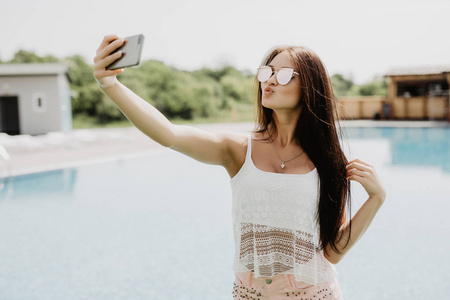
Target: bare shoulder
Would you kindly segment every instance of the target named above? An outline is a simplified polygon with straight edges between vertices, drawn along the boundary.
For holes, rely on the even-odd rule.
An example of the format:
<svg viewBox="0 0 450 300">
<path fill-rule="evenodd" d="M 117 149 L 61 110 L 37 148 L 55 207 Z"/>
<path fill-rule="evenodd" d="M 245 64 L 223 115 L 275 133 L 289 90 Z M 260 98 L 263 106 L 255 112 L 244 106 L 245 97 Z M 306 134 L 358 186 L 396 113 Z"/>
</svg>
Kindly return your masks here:
<svg viewBox="0 0 450 300">
<path fill-rule="evenodd" d="M 219 133 L 219 134 L 226 145 L 229 153 L 231 156 L 233 158 L 244 156 L 245 157 L 246 150 L 247 148 L 248 134 L 236 132 L 227 131 L 223 131 Z"/>
<path fill-rule="evenodd" d="M 207 131 L 199 128 L 185 125 L 176 125 L 173 134 L 172 143 L 166 146 L 201 162 L 209 164 L 219 165 L 223 166 L 232 177 L 237 173 L 244 162 L 247 148 L 248 134 L 230 131 L 222 130 Z"/>
<path fill-rule="evenodd" d="M 244 134 L 228 131 L 208 131 L 195 127 L 184 125 L 178 125 L 174 127 L 172 142 L 166 146 L 172 149 L 204 163 L 224 166 L 227 170 L 236 162 L 236 157 L 240 157 L 246 138 Z"/>
<path fill-rule="evenodd" d="M 220 134 L 221 135 L 223 139 L 225 139 L 228 144 L 228 145 L 233 146 L 233 145 L 236 146 L 245 144 L 246 146 L 248 138 L 248 134 L 244 133 L 229 131 L 221 131 Z"/>
</svg>

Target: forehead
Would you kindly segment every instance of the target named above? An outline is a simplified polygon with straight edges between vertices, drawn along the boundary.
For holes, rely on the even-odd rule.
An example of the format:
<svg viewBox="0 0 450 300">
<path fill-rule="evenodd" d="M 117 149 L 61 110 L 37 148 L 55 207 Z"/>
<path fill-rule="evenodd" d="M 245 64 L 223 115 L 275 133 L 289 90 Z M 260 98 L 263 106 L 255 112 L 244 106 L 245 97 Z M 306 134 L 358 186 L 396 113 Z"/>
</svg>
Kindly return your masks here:
<svg viewBox="0 0 450 300">
<path fill-rule="evenodd" d="M 295 67 L 290 55 L 289 54 L 287 51 L 284 51 L 275 56 L 274 59 L 268 64 L 276 68 L 288 67 L 293 68 Z"/>
</svg>

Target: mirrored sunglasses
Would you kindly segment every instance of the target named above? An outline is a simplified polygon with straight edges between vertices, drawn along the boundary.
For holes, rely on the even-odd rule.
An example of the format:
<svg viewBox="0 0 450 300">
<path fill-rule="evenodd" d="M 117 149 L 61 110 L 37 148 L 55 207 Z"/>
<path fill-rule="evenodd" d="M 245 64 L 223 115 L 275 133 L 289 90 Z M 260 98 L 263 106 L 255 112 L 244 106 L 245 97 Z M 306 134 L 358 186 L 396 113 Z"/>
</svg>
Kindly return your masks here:
<svg viewBox="0 0 450 300">
<path fill-rule="evenodd" d="M 284 85 L 288 84 L 295 74 L 296 75 L 300 75 L 291 68 L 282 68 L 278 71 L 274 71 L 272 67 L 268 66 L 263 66 L 259 68 L 258 69 L 257 78 L 261 83 L 266 82 L 275 72 L 277 81 L 280 85 Z"/>
</svg>

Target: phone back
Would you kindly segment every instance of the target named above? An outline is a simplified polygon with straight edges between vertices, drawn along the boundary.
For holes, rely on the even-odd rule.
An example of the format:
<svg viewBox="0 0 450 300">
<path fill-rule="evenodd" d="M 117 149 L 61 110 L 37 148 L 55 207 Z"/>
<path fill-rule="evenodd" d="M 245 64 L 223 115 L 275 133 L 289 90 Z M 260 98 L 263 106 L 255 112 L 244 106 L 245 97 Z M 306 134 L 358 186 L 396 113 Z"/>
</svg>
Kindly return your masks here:
<svg viewBox="0 0 450 300">
<path fill-rule="evenodd" d="M 135 66 L 139 64 L 142 52 L 144 41 L 144 35 L 143 34 L 132 36 L 125 38 L 125 44 L 114 52 L 118 51 L 122 51 L 122 57 L 115 61 L 110 65 L 106 69 L 112 70 L 127 67 Z"/>
</svg>

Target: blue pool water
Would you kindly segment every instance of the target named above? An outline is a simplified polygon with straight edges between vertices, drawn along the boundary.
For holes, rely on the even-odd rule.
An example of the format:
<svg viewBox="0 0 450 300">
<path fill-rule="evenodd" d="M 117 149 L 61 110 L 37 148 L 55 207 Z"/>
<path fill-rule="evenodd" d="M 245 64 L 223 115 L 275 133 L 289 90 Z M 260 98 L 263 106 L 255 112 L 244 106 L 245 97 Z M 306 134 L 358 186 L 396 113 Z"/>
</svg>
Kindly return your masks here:
<svg viewBox="0 0 450 300">
<path fill-rule="evenodd" d="M 0 299 L 231 299 L 233 277 L 232 266 L 234 249 L 231 220 L 231 194 L 227 172 L 221 167 L 203 164 L 170 150 L 151 156 L 15 177 L 2 183 L 0 194 Z M 448 297 L 448 288 L 450 264 L 446 256 L 450 249 L 450 217 L 450 128 L 346 128 L 345 151 L 350 159 L 359 158 L 374 165 L 387 191 L 387 199 L 364 236 L 336 267 L 345 299 L 435 299 Z M 365 192 L 357 182 L 352 185 L 353 215 L 367 198 Z"/>
</svg>

